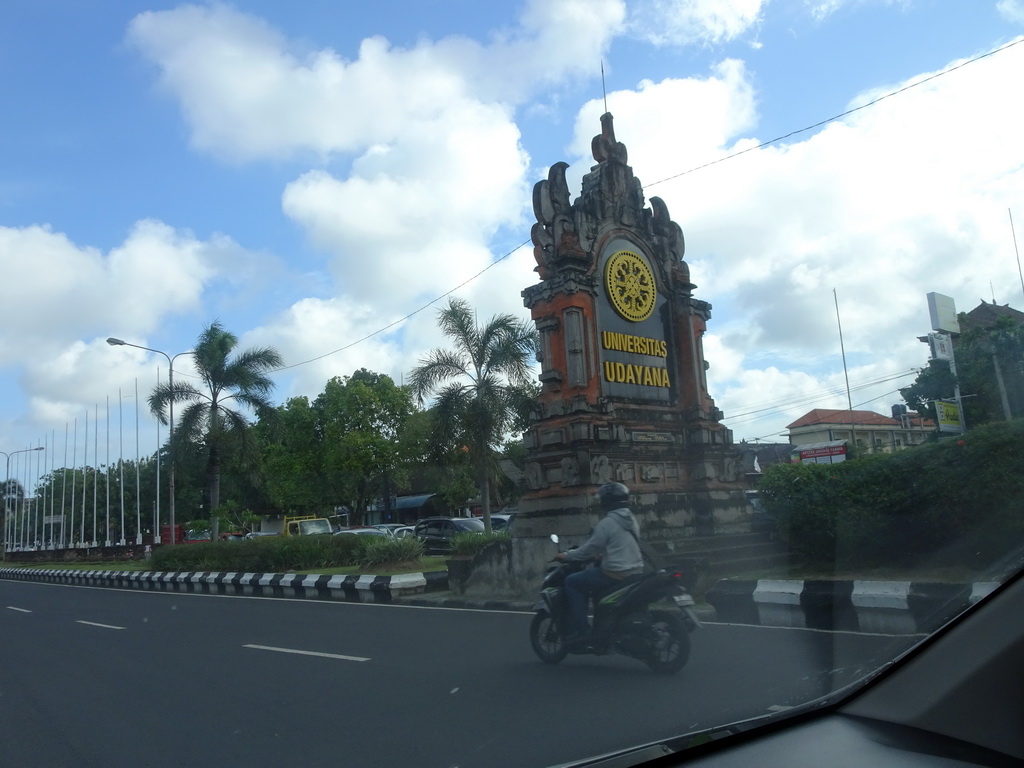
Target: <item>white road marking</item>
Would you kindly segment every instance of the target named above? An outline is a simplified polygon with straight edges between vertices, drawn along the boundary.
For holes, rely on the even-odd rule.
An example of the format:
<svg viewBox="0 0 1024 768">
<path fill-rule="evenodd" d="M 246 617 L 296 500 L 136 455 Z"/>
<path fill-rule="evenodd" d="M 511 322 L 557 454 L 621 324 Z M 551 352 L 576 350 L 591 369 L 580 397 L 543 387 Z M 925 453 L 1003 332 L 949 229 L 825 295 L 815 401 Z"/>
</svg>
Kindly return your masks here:
<svg viewBox="0 0 1024 768">
<path fill-rule="evenodd" d="M 78 620 L 75 622 L 85 625 L 109 629 L 122 630 L 126 629 L 126 627 L 110 625 L 99 623 L 82 620 Z"/>
<path fill-rule="evenodd" d="M 371 658 L 321 652 L 268 646 L 253 644 L 244 644 L 243 647 L 248 648 L 284 653 L 312 656 L 359 662 L 366 662 Z"/>
<path fill-rule="evenodd" d="M 13 606 L 7 606 L 7 609 L 14 611 L 25 613 L 32 613 L 32 611 L 28 609 L 25 609 Z"/>
</svg>

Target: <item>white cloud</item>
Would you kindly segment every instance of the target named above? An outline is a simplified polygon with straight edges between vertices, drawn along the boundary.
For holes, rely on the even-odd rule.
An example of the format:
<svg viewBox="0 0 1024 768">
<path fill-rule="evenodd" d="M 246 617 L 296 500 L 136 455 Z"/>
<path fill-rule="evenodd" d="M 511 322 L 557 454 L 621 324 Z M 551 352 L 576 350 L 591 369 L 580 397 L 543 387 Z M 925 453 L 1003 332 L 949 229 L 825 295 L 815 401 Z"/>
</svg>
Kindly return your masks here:
<svg viewBox="0 0 1024 768">
<path fill-rule="evenodd" d="M 997 12 L 1008 21 L 1019 24 L 1024 24 L 1024 0 L 1000 0 L 996 5 Z"/>
<path fill-rule="evenodd" d="M 119 327 L 130 327 L 143 334 L 153 330 L 167 314 L 196 310 L 205 285 L 215 276 L 219 255 L 237 248 L 230 240 L 219 236 L 206 243 L 157 221 L 139 221 L 122 244 L 105 255 L 96 249 L 75 245 L 65 235 L 41 226 L 18 228 L 0 227 L 0 264 L 8 285 L 17 286 L 0 305 L 0 322 L 6 327 L 19 327 L 18 334 L 5 334 L 0 341 L 0 364 L 19 362 L 46 344 L 64 345 L 68 341 Z"/>
<path fill-rule="evenodd" d="M 516 27 L 497 34 L 486 44 L 458 36 L 422 42 L 409 49 L 396 48 L 382 37 L 366 38 L 352 61 L 331 50 L 305 51 L 262 21 L 225 6 L 193 7 L 141 14 L 132 22 L 128 39 L 159 68 L 161 86 L 180 102 L 195 148 L 237 161 L 310 154 L 325 161 L 289 183 L 281 196 L 284 213 L 303 228 L 313 246 L 328 257 L 335 298 L 311 305 L 301 300 L 281 321 L 290 328 L 295 315 L 330 314 L 339 308 L 372 307 L 379 318 L 392 318 L 459 285 L 487 267 L 494 257 L 487 244 L 505 227 L 527 232 L 530 165 L 510 108 L 539 86 L 592 72 L 605 47 L 622 26 L 625 12 L 622 0 L 530 0 Z"/>
<path fill-rule="evenodd" d="M 267 263 L 261 255 L 246 254 L 230 239 L 218 234 L 205 241 L 153 219 L 138 222 L 121 244 L 107 252 L 74 244 L 66 235 L 41 226 L 18 228 L 0 227 L 0 266 L 13 289 L 0 304 L 0 323 L 19 332 L 0 335 L 0 366 L 19 371 L 21 388 L 32 395 L 27 398 L 28 418 L 45 425 L 66 421 L 104 402 L 106 397 L 138 379 L 144 392 L 153 388 L 157 367 L 167 377 L 166 359 L 129 347 L 111 348 L 104 339 L 115 335 L 135 344 L 150 346 L 146 336 L 165 330 L 172 317 L 197 313 L 210 299 L 210 290 L 223 278 L 233 281 L 241 291 L 248 277 L 242 263 Z M 176 368 L 186 369 L 188 360 L 178 360 Z"/>
<path fill-rule="evenodd" d="M 728 59 L 715 66 L 710 76 L 663 80 L 659 82 L 644 80 L 633 90 L 608 93 L 609 110 L 614 114 L 620 142 L 625 135 L 630 164 L 636 169 L 646 169 L 641 181 L 647 184 L 664 179 L 672 169 L 684 170 L 727 154 L 731 140 L 754 128 L 757 120 L 755 94 L 742 60 Z M 579 165 L 589 168 L 590 140 L 600 128 L 599 117 L 604 110 L 602 101 L 594 100 L 586 104 L 578 115 L 570 151 L 584 159 Z M 660 194 L 654 186 L 649 194 Z"/>
<path fill-rule="evenodd" d="M 805 0 L 805 5 L 814 19 L 821 21 L 834 13 L 843 7 L 855 5 L 899 5 L 906 6 L 913 0 Z"/>
<path fill-rule="evenodd" d="M 418 298 L 436 296 L 484 268 L 492 257 L 485 245 L 500 226 L 520 223 L 528 196 L 526 156 L 518 145 L 518 132 L 503 111 L 469 102 L 462 111 L 453 110 L 427 131 L 415 131 L 393 147 L 377 148 L 358 159 L 347 179 L 339 179 L 323 171 L 310 171 L 288 186 L 283 196 L 284 213 L 302 224 L 317 247 L 330 253 L 339 292 L 383 308 L 407 307 Z"/>
<path fill-rule="evenodd" d="M 655 45 L 666 45 L 717 44 L 734 40 L 759 23 L 768 0 L 642 0 L 632 8 L 629 23 L 630 29 L 633 34 Z"/>
<path fill-rule="evenodd" d="M 542 82 L 556 82 L 581 72 L 590 72 L 622 22 L 624 11 L 622 0 L 532 0 L 523 12 L 522 25 L 487 46 L 463 37 L 449 37 L 437 42 L 425 41 L 410 49 L 395 48 L 382 36 L 364 38 L 354 61 L 332 50 L 304 51 L 262 20 L 220 4 L 207 8 L 192 6 L 140 14 L 131 23 L 127 38 L 159 68 L 161 86 L 180 103 L 197 148 L 237 160 L 288 156 L 302 150 L 316 153 L 361 152 L 377 144 L 389 144 L 418 126 L 426 129 L 471 100 L 483 103 L 516 103 Z"/>
</svg>

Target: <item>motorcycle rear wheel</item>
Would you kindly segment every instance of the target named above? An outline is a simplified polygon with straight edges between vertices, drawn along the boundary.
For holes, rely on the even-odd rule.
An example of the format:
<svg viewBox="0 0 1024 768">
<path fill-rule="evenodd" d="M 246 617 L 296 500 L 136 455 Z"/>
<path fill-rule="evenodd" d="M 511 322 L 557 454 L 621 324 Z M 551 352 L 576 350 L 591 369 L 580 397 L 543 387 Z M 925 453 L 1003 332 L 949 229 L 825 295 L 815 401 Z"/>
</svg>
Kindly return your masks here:
<svg viewBox="0 0 1024 768">
<path fill-rule="evenodd" d="M 530 627 L 530 638 L 532 647 L 537 656 L 546 663 L 553 664 L 560 662 L 565 658 L 568 652 L 567 645 L 563 636 L 552 616 L 544 611 L 540 611 L 533 616 Z"/>
<path fill-rule="evenodd" d="M 652 630 L 654 636 L 651 654 L 644 661 L 654 671 L 661 674 L 675 674 L 687 664 L 690 652 L 690 642 L 689 633 L 681 616 L 675 613 L 663 612 L 656 612 L 653 616 Z"/>
</svg>

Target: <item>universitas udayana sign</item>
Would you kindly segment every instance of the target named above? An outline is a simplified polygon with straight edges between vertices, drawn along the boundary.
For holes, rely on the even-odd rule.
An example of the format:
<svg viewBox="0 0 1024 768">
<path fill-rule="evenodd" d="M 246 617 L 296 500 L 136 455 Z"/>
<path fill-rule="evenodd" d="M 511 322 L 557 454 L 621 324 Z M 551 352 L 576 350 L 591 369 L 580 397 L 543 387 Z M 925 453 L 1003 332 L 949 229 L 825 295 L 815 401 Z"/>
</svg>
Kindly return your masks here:
<svg viewBox="0 0 1024 768">
<path fill-rule="evenodd" d="M 664 313 L 665 300 L 658 290 L 656 273 L 643 251 L 630 241 L 618 237 L 604 249 L 599 265 L 601 280 L 598 305 L 598 340 L 603 393 L 610 397 L 663 402 L 670 400 L 673 383 L 669 374 L 671 349 L 666 336 Z"/>
</svg>

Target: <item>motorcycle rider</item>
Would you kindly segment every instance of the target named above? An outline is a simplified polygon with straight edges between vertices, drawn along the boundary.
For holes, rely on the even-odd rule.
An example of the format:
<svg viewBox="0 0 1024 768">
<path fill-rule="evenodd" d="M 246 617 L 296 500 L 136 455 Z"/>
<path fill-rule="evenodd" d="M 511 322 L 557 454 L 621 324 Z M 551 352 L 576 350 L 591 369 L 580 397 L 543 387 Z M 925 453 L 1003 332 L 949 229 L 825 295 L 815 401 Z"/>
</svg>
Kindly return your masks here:
<svg viewBox="0 0 1024 768">
<path fill-rule="evenodd" d="M 620 581 L 643 571 L 643 557 L 639 541 L 639 527 L 628 506 L 629 490 L 623 483 L 609 481 L 598 488 L 597 497 L 606 515 L 596 525 L 587 541 L 579 548 L 557 554 L 556 559 L 565 562 L 583 562 L 600 559 L 600 567 L 586 568 L 567 577 L 565 583 L 568 616 L 567 643 L 570 648 L 585 646 L 590 635 L 587 614 L 588 603 L 591 597 L 607 590 Z"/>
</svg>

